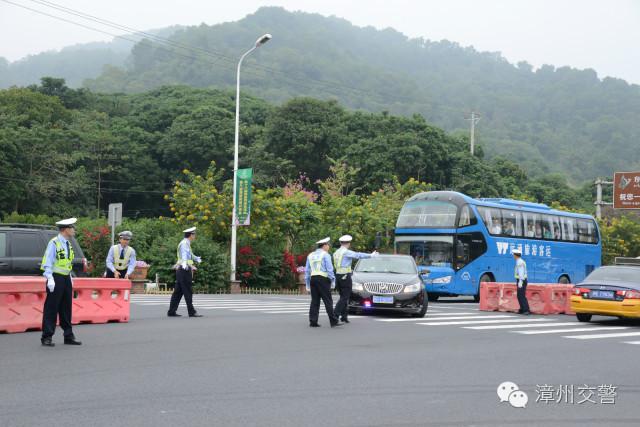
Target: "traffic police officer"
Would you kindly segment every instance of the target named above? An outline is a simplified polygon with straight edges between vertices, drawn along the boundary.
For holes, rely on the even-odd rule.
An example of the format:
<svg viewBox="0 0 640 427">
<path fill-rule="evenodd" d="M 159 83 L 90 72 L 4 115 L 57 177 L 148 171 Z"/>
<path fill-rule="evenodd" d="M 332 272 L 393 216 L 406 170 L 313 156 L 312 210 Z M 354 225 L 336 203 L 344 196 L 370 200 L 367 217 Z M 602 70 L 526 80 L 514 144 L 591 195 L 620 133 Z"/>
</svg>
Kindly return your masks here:
<svg viewBox="0 0 640 427">
<path fill-rule="evenodd" d="M 311 303 L 309 313 L 309 321 L 311 327 L 321 327 L 318 323 L 320 304 L 321 298 L 323 302 L 332 327 L 339 325 L 339 321 L 337 317 L 334 313 L 331 291 L 335 283 L 335 277 L 331 257 L 328 252 L 330 238 L 328 237 L 317 242 L 316 241 L 317 249 L 307 256 L 305 272 L 305 281 L 307 290 L 311 292 Z"/>
<path fill-rule="evenodd" d="M 526 290 L 528 282 L 527 277 L 527 271 L 526 262 L 522 258 L 522 253 L 520 249 L 512 249 L 512 254 L 515 260 L 515 268 L 514 273 L 517 286 L 517 297 L 520 308 L 517 313 L 527 315 L 531 314 L 526 296 Z"/>
<path fill-rule="evenodd" d="M 350 246 L 353 238 L 349 235 L 344 235 L 339 238 L 341 246 L 333 255 L 333 259 L 335 267 L 336 279 L 336 288 L 340 296 L 339 300 L 335 307 L 335 312 L 336 316 L 340 316 L 343 323 L 350 323 L 348 319 L 348 305 L 352 289 L 352 261 L 355 259 L 363 259 L 370 258 L 377 255 L 375 251 L 370 254 L 351 251 Z"/>
<path fill-rule="evenodd" d="M 170 306 L 167 315 L 170 317 L 177 317 L 182 316 L 176 313 L 182 296 L 184 296 L 188 311 L 189 317 L 202 317 L 202 315 L 197 313 L 192 302 L 192 283 L 193 273 L 196 269 L 193 262 L 201 263 L 201 258 L 194 255 L 191 249 L 191 244 L 196 237 L 196 226 L 183 230 L 184 238 L 177 247 L 177 262 L 174 267 L 176 270 L 176 284 L 170 302 Z"/>
<path fill-rule="evenodd" d="M 72 295 L 73 295 L 71 274 L 74 254 L 70 240 L 74 237 L 76 218 L 69 218 L 56 223 L 60 233 L 49 242 L 42 260 L 41 268 L 46 279 L 46 297 L 43 310 L 42 332 L 41 341 L 42 345 L 52 347 L 56 345 L 51 341 L 55 331 L 57 317 L 64 332 L 64 344 L 71 345 L 81 345 L 81 341 L 77 341 L 73 333 L 71 322 L 72 310 Z"/>
<path fill-rule="evenodd" d="M 129 231 L 124 231 L 119 234 L 119 244 L 110 248 L 106 261 L 107 270 L 105 278 L 120 278 L 129 279 L 129 277 L 134 271 L 136 263 L 136 251 L 128 245 L 132 237 L 132 233 Z"/>
</svg>

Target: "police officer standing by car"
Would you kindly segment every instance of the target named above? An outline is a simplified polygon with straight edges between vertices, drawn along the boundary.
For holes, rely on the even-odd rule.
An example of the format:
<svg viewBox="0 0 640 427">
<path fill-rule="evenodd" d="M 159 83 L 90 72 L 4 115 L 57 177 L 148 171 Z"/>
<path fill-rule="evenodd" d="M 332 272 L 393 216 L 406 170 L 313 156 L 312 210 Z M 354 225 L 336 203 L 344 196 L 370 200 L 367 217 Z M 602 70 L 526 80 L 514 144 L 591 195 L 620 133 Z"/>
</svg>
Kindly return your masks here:
<svg viewBox="0 0 640 427">
<path fill-rule="evenodd" d="M 305 272 L 305 281 L 307 290 L 311 292 L 311 301 L 309 313 L 309 317 L 310 327 L 321 327 L 318 321 L 320 305 L 320 300 L 322 300 L 329 318 L 331 327 L 339 326 L 339 321 L 337 317 L 334 313 L 331 291 L 335 283 L 335 276 L 329 251 L 329 244 L 330 238 L 328 237 L 317 242 L 316 241 L 317 249 L 307 256 Z"/>
<path fill-rule="evenodd" d="M 517 313 L 527 315 L 531 314 L 526 295 L 526 290 L 528 282 L 526 262 L 522 258 L 522 253 L 520 249 L 515 249 L 511 251 L 515 261 L 515 269 L 514 273 L 517 287 L 517 297 L 520 308 Z"/>
<path fill-rule="evenodd" d="M 81 345 L 81 341 L 77 341 L 73 333 L 71 322 L 72 310 L 72 298 L 73 294 L 71 274 L 74 257 L 73 249 L 70 241 L 74 237 L 76 218 L 69 218 L 56 223 L 60 233 L 49 242 L 42 260 L 41 268 L 46 279 L 46 297 L 43 310 L 43 317 L 41 342 L 43 346 L 53 347 L 55 344 L 51 341 L 55 331 L 57 317 L 64 332 L 64 344 L 71 345 Z"/>
<path fill-rule="evenodd" d="M 341 246 L 333 255 L 333 259 L 335 267 L 336 279 L 336 289 L 340 296 L 339 300 L 335 307 L 335 314 L 341 318 L 342 322 L 346 323 L 350 323 L 348 319 L 348 305 L 352 289 L 352 261 L 355 259 L 363 259 L 370 258 L 378 254 L 375 250 L 372 254 L 350 251 L 350 246 L 353 239 L 351 235 L 344 235 L 339 238 Z"/>
<path fill-rule="evenodd" d="M 107 269 L 105 277 L 109 278 L 124 279 L 129 279 L 129 277 L 134 271 L 136 263 L 136 252 L 129 244 L 133 234 L 129 231 L 124 231 L 119 234 L 119 244 L 112 247 L 110 249 L 107 256 L 106 263 Z"/>
<path fill-rule="evenodd" d="M 196 227 L 194 227 L 183 230 L 184 238 L 177 247 L 177 262 L 174 267 L 176 270 L 176 282 L 170 302 L 170 306 L 167 315 L 170 317 L 180 317 L 181 315 L 176 312 L 178 308 L 180 301 L 184 295 L 189 317 L 202 317 L 202 315 L 197 313 L 192 302 L 192 285 L 193 273 L 196 269 L 193 261 L 200 263 L 202 259 L 192 253 L 191 244 L 196 237 Z"/>
</svg>

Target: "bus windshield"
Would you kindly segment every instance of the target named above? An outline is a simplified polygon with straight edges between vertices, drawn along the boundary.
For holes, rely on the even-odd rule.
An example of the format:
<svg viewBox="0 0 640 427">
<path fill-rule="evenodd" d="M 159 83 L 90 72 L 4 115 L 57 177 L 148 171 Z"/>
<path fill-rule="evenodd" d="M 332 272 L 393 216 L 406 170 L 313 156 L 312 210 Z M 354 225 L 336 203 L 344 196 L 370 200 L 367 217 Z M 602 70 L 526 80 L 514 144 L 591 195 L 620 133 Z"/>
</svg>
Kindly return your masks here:
<svg viewBox="0 0 640 427">
<path fill-rule="evenodd" d="M 456 225 L 457 206 L 452 203 L 433 200 L 413 200 L 405 203 L 401 211 L 397 221 L 396 227 L 401 228 L 406 228 L 417 227 L 422 228 L 426 227 L 437 228 L 454 228 Z"/>
<path fill-rule="evenodd" d="M 453 236 L 449 235 L 435 235 L 431 236 L 416 236 L 398 237 L 396 240 L 396 252 L 399 254 L 411 255 L 415 260 L 418 266 L 432 266 L 451 267 L 453 260 Z"/>
</svg>

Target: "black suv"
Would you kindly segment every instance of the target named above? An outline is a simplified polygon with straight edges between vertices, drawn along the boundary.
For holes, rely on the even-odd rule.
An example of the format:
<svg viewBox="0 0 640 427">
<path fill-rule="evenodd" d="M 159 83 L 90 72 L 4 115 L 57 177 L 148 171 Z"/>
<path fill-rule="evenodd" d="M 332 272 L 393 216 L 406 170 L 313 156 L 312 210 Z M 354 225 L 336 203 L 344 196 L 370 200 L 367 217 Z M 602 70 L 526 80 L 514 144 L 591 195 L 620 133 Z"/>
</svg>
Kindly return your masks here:
<svg viewBox="0 0 640 427">
<path fill-rule="evenodd" d="M 0 276 L 31 275 L 42 275 L 41 262 L 48 243 L 54 237 L 59 233 L 55 227 L 27 224 L 0 224 Z M 87 261 L 75 237 L 71 242 L 74 250 L 74 257 L 72 276 L 86 276 L 87 266 Z"/>
</svg>

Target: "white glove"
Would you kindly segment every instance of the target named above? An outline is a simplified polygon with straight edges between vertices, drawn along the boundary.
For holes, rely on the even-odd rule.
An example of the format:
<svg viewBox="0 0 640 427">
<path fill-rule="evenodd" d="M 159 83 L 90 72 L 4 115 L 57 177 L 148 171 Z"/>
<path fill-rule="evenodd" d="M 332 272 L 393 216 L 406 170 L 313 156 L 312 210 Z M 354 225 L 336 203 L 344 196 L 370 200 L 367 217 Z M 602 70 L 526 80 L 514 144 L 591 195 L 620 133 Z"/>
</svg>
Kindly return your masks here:
<svg viewBox="0 0 640 427">
<path fill-rule="evenodd" d="M 310 284 L 305 284 L 306 291 L 310 292 Z"/>
<path fill-rule="evenodd" d="M 380 254 L 376 251 L 375 251 L 371 253 L 371 257 L 376 257 Z"/>
<path fill-rule="evenodd" d="M 188 266 L 186 262 L 184 262 L 181 264 L 181 268 L 184 270 L 188 270 Z"/>
<path fill-rule="evenodd" d="M 201 257 L 196 256 L 195 259 L 195 260 L 197 263 L 201 263 L 202 261 Z"/>
<path fill-rule="evenodd" d="M 53 278 L 54 277 L 51 277 L 47 279 L 47 285 L 46 285 L 48 289 L 51 293 L 54 292 L 55 286 L 55 282 Z"/>
<path fill-rule="evenodd" d="M 332 281 L 331 285 L 331 289 L 335 289 L 336 283 L 335 281 Z"/>
<path fill-rule="evenodd" d="M 517 286 L 518 288 L 522 288 L 523 283 L 521 282 L 523 281 L 518 280 L 517 282 Z"/>
</svg>

